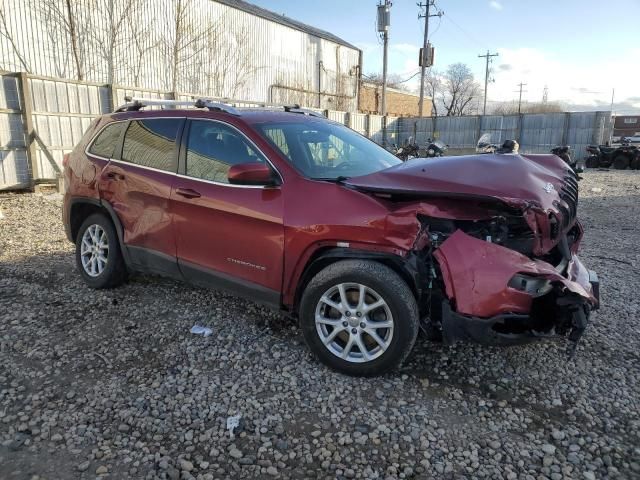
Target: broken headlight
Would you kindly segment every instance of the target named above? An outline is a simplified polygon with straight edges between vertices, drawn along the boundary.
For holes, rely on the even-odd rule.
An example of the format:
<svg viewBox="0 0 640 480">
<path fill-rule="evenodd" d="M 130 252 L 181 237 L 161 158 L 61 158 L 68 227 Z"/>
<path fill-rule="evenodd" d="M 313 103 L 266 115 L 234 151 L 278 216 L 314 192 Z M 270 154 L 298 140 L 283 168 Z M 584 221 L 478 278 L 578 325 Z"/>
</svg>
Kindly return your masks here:
<svg viewBox="0 0 640 480">
<path fill-rule="evenodd" d="M 546 294 L 552 289 L 552 285 L 547 279 L 521 274 L 516 274 L 509 280 L 508 286 L 512 288 L 526 293 L 534 297 L 538 297 Z"/>
<path fill-rule="evenodd" d="M 420 220 L 423 226 L 429 234 L 431 241 L 435 248 L 458 229 L 473 237 L 506 247 L 528 256 L 531 254 L 534 238 L 533 233 L 523 217 L 514 215 L 496 215 L 489 219 L 477 220 L 454 220 L 422 216 Z"/>
</svg>

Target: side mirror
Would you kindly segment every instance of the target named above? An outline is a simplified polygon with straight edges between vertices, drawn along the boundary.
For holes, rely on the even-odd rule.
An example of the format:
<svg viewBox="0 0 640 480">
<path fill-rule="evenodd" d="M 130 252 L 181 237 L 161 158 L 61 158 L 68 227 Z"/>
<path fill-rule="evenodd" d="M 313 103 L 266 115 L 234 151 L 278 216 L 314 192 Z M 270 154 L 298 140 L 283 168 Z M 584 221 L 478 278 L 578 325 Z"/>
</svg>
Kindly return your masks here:
<svg viewBox="0 0 640 480">
<path fill-rule="evenodd" d="M 230 167 L 227 177 L 230 184 L 241 185 L 250 185 L 273 186 L 278 184 L 276 177 L 269 165 L 261 162 L 246 162 L 248 163 L 237 164 Z"/>
</svg>

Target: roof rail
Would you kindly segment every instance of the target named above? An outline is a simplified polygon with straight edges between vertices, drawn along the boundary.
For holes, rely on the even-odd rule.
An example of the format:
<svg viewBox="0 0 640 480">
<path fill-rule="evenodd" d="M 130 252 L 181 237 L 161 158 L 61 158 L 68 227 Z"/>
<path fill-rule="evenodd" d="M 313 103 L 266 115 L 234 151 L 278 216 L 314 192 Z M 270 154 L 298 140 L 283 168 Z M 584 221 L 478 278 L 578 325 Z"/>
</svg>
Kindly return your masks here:
<svg viewBox="0 0 640 480">
<path fill-rule="evenodd" d="M 222 111 L 233 115 L 240 116 L 241 114 L 239 110 L 233 106 L 228 104 L 229 99 L 208 98 L 204 97 L 191 100 L 176 100 L 154 99 L 141 98 L 125 96 L 126 103 L 117 108 L 114 112 L 138 111 L 146 107 L 152 106 L 169 107 L 173 108 L 180 107 L 185 107 L 206 108 L 212 111 Z M 315 117 L 324 118 L 324 115 L 313 110 L 302 108 L 297 104 L 290 105 L 272 104 L 263 102 L 239 101 L 234 100 L 233 103 L 251 105 L 260 105 L 252 108 L 281 108 L 286 112 L 302 114 Z"/>
<path fill-rule="evenodd" d="M 125 99 L 126 103 L 117 108 L 114 112 L 138 111 L 143 108 L 150 106 L 173 107 L 173 108 L 182 106 L 200 108 L 206 108 L 212 111 L 215 110 L 224 112 L 239 116 L 240 112 L 235 108 L 224 103 L 210 101 L 203 99 L 192 100 L 188 101 L 178 100 L 151 99 L 141 98 L 137 98 L 126 96 Z"/>
<path fill-rule="evenodd" d="M 302 108 L 297 104 L 289 106 L 288 105 L 282 106 L 286 112 L 297 113 L 315 117 L 325 118 L 326 117 L 322 114 L 313 110 Z"/>
<path fill-rule="evenodd" d="M 284 109 L 285 112 L 304 114 L 322 118 L 327 118 L 322 114 L 310 109 L 301 108 L 299 104 L 291 104 L 291 105 L 267 102 L 240 100 L 233 100 L 228 98 L 210 97 L 202 97 L 203 100 L 226 103 L 224 104 L 231 103 L 239 105 L 246 105 L 246 108 Z"/>
</svg>

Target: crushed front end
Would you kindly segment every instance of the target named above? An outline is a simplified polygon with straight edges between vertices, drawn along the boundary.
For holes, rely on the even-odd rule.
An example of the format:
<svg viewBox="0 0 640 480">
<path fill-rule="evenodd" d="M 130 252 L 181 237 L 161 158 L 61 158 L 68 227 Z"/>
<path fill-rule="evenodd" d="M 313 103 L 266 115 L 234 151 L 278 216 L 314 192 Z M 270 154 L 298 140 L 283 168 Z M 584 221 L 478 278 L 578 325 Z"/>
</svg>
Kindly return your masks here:
<svg viewBox="0 0 640 480">
<path fill-rule="evenodd" d="M 424 160 L 418 159 L 375 174 L 350 180 L 348 186 L 379 198 L 389 210 L 385 223 L 385 239 L 405 254 L 415 280 L 423 325 L 429 333 L 440 334 L 447 342 L 468 341 L 496 344 L 510 344 L 542 338 L 570 338 L 574 346 L 586 327 L 590 312 L 599 307 L 599 284 L 596 274 L 584 267 L 577 255 L 583 231 L 577 219 L 578 199 L 578 176 L 556 155 L 512 155 L 486 154 Z"/>
<path fill-rule="evenodd" d="M 587 326 L 591 311 L 599 307 L 599 281 L 596 274 L 585 267 L 576 254 L 584 231 L 576 218 L 577 206 L 577 179 L 568 174 L 553 209 L 545 210 L 532 203 L 523 203 L 521 207 L 513 205 L 491 211 L 490 218 L 464 221 L 420 216 L 422 234 L 427 236 L 428 254 L 425 261 L 435 260 L 432 267 L 433 285 L 440 284 L 442 291 L 442 303 L 439 315 L 429 315 L 428 322 L 438 323 L 444 342 L 472 341 L 487 344 L 515 344 L 543 338 L 568 337 L 574 347 Z M 434 311 L 433 305 L 428 305 L 428 311 Z"/>
</svg>

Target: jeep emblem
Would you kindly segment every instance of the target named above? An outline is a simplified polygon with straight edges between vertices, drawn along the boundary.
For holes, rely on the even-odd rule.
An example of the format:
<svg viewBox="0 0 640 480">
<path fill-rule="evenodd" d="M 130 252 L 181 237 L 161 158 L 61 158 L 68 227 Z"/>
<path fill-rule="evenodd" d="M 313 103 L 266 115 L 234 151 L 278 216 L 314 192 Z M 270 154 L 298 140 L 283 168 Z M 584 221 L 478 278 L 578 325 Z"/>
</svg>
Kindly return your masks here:
<svg viewBox="0 0 640 480">
<path fill-rule="evenodd" d="M 551 193 L 554 189 L 554 185 L 548 182 L 543 188 L 547 193 Z"/>
</svg>

